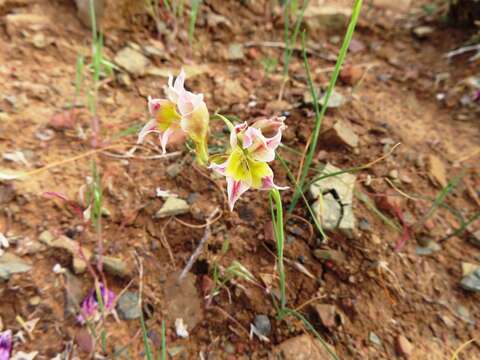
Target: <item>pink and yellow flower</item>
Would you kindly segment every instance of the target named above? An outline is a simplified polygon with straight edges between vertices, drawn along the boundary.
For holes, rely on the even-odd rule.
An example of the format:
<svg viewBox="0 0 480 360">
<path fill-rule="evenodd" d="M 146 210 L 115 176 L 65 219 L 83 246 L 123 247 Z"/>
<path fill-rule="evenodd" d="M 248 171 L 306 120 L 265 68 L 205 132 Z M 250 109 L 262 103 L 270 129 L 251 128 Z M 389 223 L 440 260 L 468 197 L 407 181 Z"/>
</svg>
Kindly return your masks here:
<svg viewBox="0 0 480 360">
<path fill-rule="evenodd" d="M 99 300 L 97 292 L 93 287 L 83 301 L 81 305 L 81 313 L 77 316 L 77 320 L 82 324 L 86 323 L 88 321 L 98 321 L 101 315 L 100 310 Z M 101 283 L 99 283 L 99 291 L 105 314 L 107 314 L 113 311 L 115 302 L 116 296 L 114 292 L 108 289 Z"/>
<path fill-rule="evenodd" d="M 212 163 L 210 167 L 221 175 L 226 176 L 228 199 L 230 210 L 233 210 L 234 205 L 241 195 L 251 188 L 263 190 L 269 190 L 275 188 L 283 190 L 287 188 L 275 185 L 273 181 L 273 172 L 268 163 L 274 160 L 275 156 L 275 151 L 281 142 L 282 132 L 285 127 L 284 122 L 284 117 L 277 117 L 270 119 L 264 119 L 257 121 L 250 126 L 245 122 L 236 126 L 231 130 L 230 139 L 231 148 L 227 160 L 222 163 Z"/>
<path fill-rule="evenodd" d="M 209 121 L 209 115 L 207 107 L 203 99 L 203 94 L 195 94 L 189 91 L 184 88 L 185 78 L 185 73 L 182 69 L 178 77 L 173 82 L 173 76 L 169 76 L 168 85 L 165 91 L 168 99 L 156 99 L 149 97 L 148 102 L 148 107 L 152 118 L 141 130 L 138 137 L 138 143 L 143 142 L 145 136 L 151 133 L 158 133 L 163 152 L 166 152 L 166 148 L 170 138 L 186 135 L 194 142 L 197 156 L 200 163 L 206 163 L 208 159 L 208 154 L 207 141 Z"/>
</svg>

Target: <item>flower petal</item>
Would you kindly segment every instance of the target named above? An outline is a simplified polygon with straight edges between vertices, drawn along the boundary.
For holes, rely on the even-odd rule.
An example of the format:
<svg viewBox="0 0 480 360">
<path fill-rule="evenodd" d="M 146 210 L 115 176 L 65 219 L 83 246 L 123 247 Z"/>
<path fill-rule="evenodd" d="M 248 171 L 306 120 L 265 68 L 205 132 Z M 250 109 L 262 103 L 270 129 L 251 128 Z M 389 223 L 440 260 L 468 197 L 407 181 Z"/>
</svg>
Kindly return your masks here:
<svg viewBox="0 0 480 360">
<path fill-rule="evenodd" d="M 235 125 L 233 130 L 230 134 L 230 144 L 232 148 L 233 149 L 237 147 L 238 140 L 238 136 L 248 128 L 248 126 L 247 122 L 243 122 L 245 123 Z"/>
<path fill-rule="evenodd" d="M 94 321 L 98 320 L 99 314 L 99 305 L 98 301 L 97 292 L 93 287 L 83 301 L 81 305 L 81 313 L 77 316 L 77 320 L 83 325 L 87 320 L 93 319 Z M 106 288 L 103 283 L 99 283 L 100 295 L 102 299 L 103 306 L 106 313 L 110 312 L 113 308 L 114 303 L 116 296 L 114 292 Z"/>
<path fill-rule="evenodd" d="M 10 330 L 5 330 L 7 331 L 0 332 L 0 360 L 9 360 L 12 349 L 12 331 Z"/>
<path fill-rule="evenodd" d="M 227 177 L 227 186 L 228 202 L 230 210 L 231 211 L 233 211 L 234 206 L 236 202 L 240 197 L 241 195 L 247 191 L 250 187 L 249 183 L 244 181 L 236 181 L 232 178 L 231 177 Z"/>
<path fill-rule="evenodd" d="M 262 179 L 262 185 L 261 190 L 268 190 L 275 189 L 282 190 L 286 190 L 290 187 L 286 186 L 284 187 L 275 185 L 273 181 L 273 175 L 269 175 L 271 176 L 266 176 L 263 178 Z"/>
<path fill-rule="evenodd" d="M 265 137 L 271 137 L 276 135 L 279 131 L 283 131 L 286 126 L 284 122 L 286 118 L 283 116 L 277 116 L 272 118 L 266 119 L 262 119 L 258 120 L 252 124 L 252 127 L 259 129 Z"/>
<path fill-rule="evenodd" d="M 273 172 L 267 163 L 259 161 L 249 159 L 248 164 L 250 171 L 251 178 L 253 188 L 258 189 L 262 188 L 263 184 L 263 179 L 269 176 L 273 176 Z"/>
<path fill-rule="evenodd" d="M 270 148 L 266 139 L 258 128 L 250 127 L 245 131 L 243 138 L 243 148 L 248 149 L 248 153 L 256 160 L 264 162 L 269 162 L 273 161 L 275 157 L 275 153 L 274 149 Z"/>
<path fill-rule="evenodd" d="M 151 133 L 158 132 L 157 127 L 157 123 L 156 119 L 153 119 L 148 122 L 145 125 L 140 131 L 138 135 L 137 144 L 139 144 L 143 143 L 144 139 L 147 135 Z"/>
<path fill-rule="evenodd" d="M 190 138 L 196 142 L 200 142 L 206 140 L 207 135 L 208 131 L 209 121 L 209 115 L 208 110 L 206 105 L 203 101 L 188 114 L 183 116 L 180 121 L 180 125 L 183 130 L 188 134 Z"/>
<path fill-rule="evenodd" d="M 219 164 L 213 162 L 212 161 L 208 167 L 210 169 L 214 171 L 220 175 L 225 176 L 226 174 L 226 169 L 228 162 L 228 160 L 224 162 Z"/>
<path fill-rule="evenodd" d="M 153 98 L 150 96 L 148 98 L 148 107 L 150 114 L 154 117 L 156 117 L 156 114 L 160 108 L 162 100 L 163 99 L 159 99 Z"/>
<path fill-rule="evenodd" d="M 245 181 L 251 183 L 252 179 L 251 171 L 250 169 L 248 160 L 245 155 L 241 149 L 237 147 L 230 155 L 227 162 L 228 162 L 225 171 L 226 176 L 233 178 L 236 181 Z"/>
</svg>

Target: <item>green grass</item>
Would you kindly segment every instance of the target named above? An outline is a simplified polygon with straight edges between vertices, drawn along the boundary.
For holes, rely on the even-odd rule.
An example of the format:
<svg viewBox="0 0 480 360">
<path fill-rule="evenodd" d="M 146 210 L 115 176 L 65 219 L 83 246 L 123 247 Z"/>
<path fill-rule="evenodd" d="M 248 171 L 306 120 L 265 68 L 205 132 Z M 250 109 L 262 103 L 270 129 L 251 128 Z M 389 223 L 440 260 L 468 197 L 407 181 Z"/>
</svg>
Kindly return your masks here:
<svg viewBox="0 0 480 360">
<path fill-rule="evenodd" d="M 314 104 L 315 116 L 315 126 L 302 170 L 299 183 L 300 190 L 296 189 L 289 208 L 289 212 L 292 212 L 301 196 L 301 192 L 313 160 L 314 155 L 317 145 L 322 121 L 326 111 L 329 100 L 333 91 L 343 63 L 344 61 L 358 21 L 362 5 L 362 0 L 355 0 L 352 14 L 343 43 L 338 56 L 337 61 L 328 86 L 325 96 L 325 100 L 320 111 L 318 101 L 318 95 L 313 82 L 307 55 L 306 48 L 305 33 L 302 34 L 302 44 L 304 64 L 307 76 L 308 84 Z"/>
<path fill-rule="evenodd" d="M 299 8 L 298 0 L 285 1 L 283 15 L 284 19 L 284 40 L 285 44 L 284 55 L 283 74 L 285 79 L 288 78 L 289 68 L 290 61 L 293 53 L 300 29 L 303 20 L 304 14 L 310 0 L 305 0 L 301 9 L 296 19 L 292 34 L 290 31 L 290 15 L 293 14 L 296 16 Z"/>
<path fill-rule="evenodd" d="M 199 8 L 201 4 L 202 0 L 191 0 L 191 7 L 189 23 L 188 36 L 190 44 L 191 45 L 193 44 L 194 34 Z"/>
</svg>

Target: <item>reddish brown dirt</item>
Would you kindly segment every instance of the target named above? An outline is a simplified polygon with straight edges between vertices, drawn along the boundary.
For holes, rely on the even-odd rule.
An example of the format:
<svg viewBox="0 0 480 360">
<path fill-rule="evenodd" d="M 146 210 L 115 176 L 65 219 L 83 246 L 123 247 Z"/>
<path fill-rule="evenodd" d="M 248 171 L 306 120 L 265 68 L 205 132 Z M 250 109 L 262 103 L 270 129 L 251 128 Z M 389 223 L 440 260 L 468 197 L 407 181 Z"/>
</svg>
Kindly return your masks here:
<svg viewBox="0 0 480 360">
<path fill-rule="evenodd" d="M 361 138 L 356 151 L 330 147 L 321 137 L 315 166 L 326 160 L 344 169 L 368 163 L 384 155 L 382 139 L 389 138 L 402 144 L 389 156 L 368 169 L 359 172 L 356 189 L 369 194 L 371 199 L 398 200 L 401 212 L 411 214 L 411 224 L 421 219 L 441 189 L 430 180 L 424 158 L 433 154 L 440 158 L 450 179 L 466 170 L 463 179 L 445 201 L 467 219 L 479 210 L 480 179 L 477 166 L 479 137 L 478 109 L 461 107 L 457 87 L 465 78 L 478 72 L 478 63 L 469 63 L 467 55 L 448 61 L 443 55 L 468 39 L 468 31 L 449 28 L 437 21 L 393 12 L 380 7 L 365 7 L 355 37 L 366 49 L 348 54 L 347 62 L 365 70 L 362 80 L 353 88 L 340 80 L 337 89 L 349 99 L 345 106 L 327 111 L 324 130 L 339 118 L 349 123 Z M 303 222 L 294 217 L 286 225 L 287 234 L 295 239 L 286 249 L 286 256 L 295 260 L 301 255 L 314 280 L 287 265 L 287 291 L 289 307 L 298 308 L 310 319 L 314 304 L 333 304 L 342 314 L 343 324 L 327 330 L 312 319 L 317 331 L 334 346 L 341 359 L 394 359 L 397 355 L 396 342 L 399 335 L 405 335 L 414 346 L 412 359 L 449 359 L 453 350 L 479 334 L 479 295 L 460 289 L 461 262 L 479 263 L 480 249 L 466 241 L 466 235 L 442 241 L 442 249 L 429 256 L 415 255 L 416 242 L 422 235 L 440 242 L 459 222 L 443 207 L 397 253 L 393 250 L 401 234 L 387 226 L 357 198 L 353 208 L 357 218 L 369 220 L 371 230 L 359 232 L 352 240 L 333 232 L 327 243 L 320 245 L 316 233 L 310 238 Z M 259 281 L 273 277 L 273 288 L 277 288 L 274 247 L 268 238 L 269 211 L 267 193 L 250 191 L 240 200 L 232 214 L 225 203 L 225 182 L 196 165 L 185 151 L 175 158 L 155 160 L 115 158 L 108 154 L 124 154 L 136 140 L 132 135 L 109 142 L 119 132 L 147 120 L 146 96 L 162 96 L 166 78 L 147 76 L 133 79 L 131 86 L 121 86 L 114 77 L 105 78 L 98 94 L 103 141 L 120 146 L 95 155 L 102 176 L 105 204 L 111 215 L 103 220 L 103 237 L 107 254 L 122 258 L 133 267 L 135 256 L 144 262 L 143 293 L 152 312 L 146 321 L 156 348 L 165 311 L 164 284 L 169 273 L 182 269 L 203 234 L 203 228 L 188 227 L 173 219 L 152 218 L 164 201 L 154 196 L 156 187 L 174 192 L 183 198 L 198 192 L 199 214 L 207 215 L 216 205 L 223 210 L 221 218 L 213 224 L 208 246 L 193 270 L 199 291 L 212 274 L 214 262 L 226 268 L 235 260 L 244 265 Z M 165 44 L 164 56 L 151 59 L 156 66 L 179 68 L 184 64 L 209 65 L 206 72 L 188 80 L 188 88 L 203 93 L 212 114 L 215 110 L 247 120 L 289 110 L 284 144 L 302 152 L 315 121 L 310 105 L 300 105 L 307 86 L 301 58 L 295 55 L 291 67 L 292 80 L 286 86 L 282 104 L 276 101 L 282 80 L 280 64 L 272 75 L 264 72 L 260 61 L 266 57 L 281 59 L 281 49 L 258 46 L 247 48 L 244 60 L 227 61 L 228 44 L 282 40 L 282 22 L 278 8 L 271 14 L 261 1 L 246 6 L 234 1 L 206 1 L 200 11 L 193 49 L 189 47 L 183 24 L 173 40 L 156 34 L 154 24 L 144 13 L 122 8 L 110 18 L 106 14 L 105 53 L 110 58 L 130 41 L 143 45 L 153 38 Z M 2 27 L 0 34 L 0 108 L 8 115 L 0 120 L 0 153 L 20 150 L 27 154 L 32 170 L 90 152 L 90 117 L 85 106 L 79 108 L 75 123 L 87 133 L 83 140 L 76 129 L 56 131 L 53 139 L 41 142 L 35 134 L 46 128 L 51 118 L 71 103 L 77 53 L 90 54 L 90 33 L 76 18 L 73 2 L 38 0 L 31 2 L 7 0 L 0 8 Z M 173 323 L 167 323 L 167 345 L 186 347 L 177 358 L 196 359 L 201 351 L 209 359 L 266 359 L 277 344 L 307 330 L 296 319 L 277 320 L 271 297 L 258 287 L 240 279 L 221 292 L 204 311 L 204 318 L 186 340 L 176 338 Z M 26 319 L 40 318 L 31 338 L 15 346 L 15 351 L 39 351 L 38 359 L 49 359 L 64 351 L 81 329 L 73 317 L 64 314 L 64 282 L 51 271 L 56 262 L 70 268 L 69 254 L 58 250 L 45 249 L 22 257 L 34 267 L 30 272 L 13 276 L 8 282 L 0 284 L 0 324 L 6 329 L 21 330 L 16 315 Z M 63 202 L 43 197 L 44 191 L 57 191 L 75 200 L 90 171 L 91 155 L 59 165 L 21 181 L 0 183 L 0 195 L 12 184 L 14 196 L 0 197 L 0 233 L 36 240 L 43 230 L 70 236 L 95 252 L 95 236 Z M 139 321 L 116 321 L 110 317 L 106 323 L 109 359 L 115 350 L 125 346 L 131 359 L 143 358 L 143 345 Z M 51 20 L 43 29 L 6 32 L 6 15 L 18 12 L 44 14 Z M 269 344 L 249 339 L 242 329 L 248 330 L 256 314 L 269 314 L 273 328 Z M 310 33 L 311 45 L 321 54 L 337 55 L 339 44 L 332 44 L 332 32 Z M 326 86 L 334 62 L 312 55 L 310 60 L 316 84 Z M 312 253 L 318 247 L 340 251 L 347 260 L 321 264 Z M 429 20 L 435 29 L 430 39 L 419 41 L 411 35 L 410 27 Z M 399 185 L 401 192 L 415 196 L 409 200 L 383 181 L 392 169 L 411 179 Z M 207 23 L 208 14 L 224 15 L 232 25 L 213 28 Z M 224 144 L 227 140 L 219 123 L 213 123 L 212 143 Z M 130 281 L 107 275 L 109 287 L 119 293 Z M 39 49 L 29 42 L 35 33 L 43 33 L 52 43 Z M 480 347 L 474 343 L 465 350 L 463 359 L 480 359 Z M 173 179 L 166 174 L 167 165 L 183 162 L 182 172 Z M 77 277 L 85 293 L 93 285 L 92 276 L 88 272 Z M 469 324 L 457 315 L 459 305 L 467 308 L 476 324 Z M 277 183 L 288 184 L 286 174 L 279 164 L 274 165 Z M 300 157 L 281 149 L 296 173 Z M 136 154 L 143 156 L 159 154 L 152 142 Z M 205 221 L 183 214 L 178 219 L 198 226 Z M 310 221 L 306 208 L 300 202 L 294 214 Z M 132 271 L 130 290 L 139 289 L 139 275 Z M 367 338 L 374 331 L 383 343 L 376 347 Z M 0 160 L 0 167 L 22 169 L 22 165 Z M 436 74 L 451 74 L 445 82 L 435 85 Z M 436 93 L 447 92 L 446 105 L 436 100 Z M 24 84 L 39 84 L 46 88 L 45 94 Z M 31 298 L 38 295 L 41 299 L 39 306 L 28 304 Z M 224 256 L 220 252 L 226 239 L 231 247 Z M 225 353 L 226 343 L 234 344 L 234 354 Z M 292 190 L 284 192 L 284 204 L 289 204 Z M 164 245 L 166 241 L 172 249 L 173 263 Z M 15 108 L 4 96 L 16 96 Z M 480 228 L 478 221 L 468 229 L 472 232 Z M 370 186 L 364 185 L 369 174 L 373 180 Z M 18 253 L 18 243 L 8 250 Z M 379 264 L 385 264 L 390 271 L 380 269 Z M 246 106 L 254 99 L 256 106 Z"/>
</svg>

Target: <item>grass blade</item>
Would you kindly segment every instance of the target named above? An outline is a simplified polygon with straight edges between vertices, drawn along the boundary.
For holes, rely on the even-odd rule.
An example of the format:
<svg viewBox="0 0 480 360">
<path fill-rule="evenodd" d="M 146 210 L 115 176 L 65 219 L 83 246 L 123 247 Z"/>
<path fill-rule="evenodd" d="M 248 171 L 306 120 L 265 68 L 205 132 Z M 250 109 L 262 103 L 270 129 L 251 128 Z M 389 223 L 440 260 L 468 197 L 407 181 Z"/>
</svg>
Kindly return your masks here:
<svg viewBox="0 0 480 360">
<path fill-rule="evenodd" d="M 190 44 L 191 46 L 193 43 L 193 38 L 195 29 L 196 21 L 198 15 L 198 11 L 202 0 L 192 0 L 191 3 L 191 7 L 190 18 L 188 35 Z"/>
<path fill-rule="evenodd" d="M 305 37 L 305 33 L 302 34 L 302 44 L 304 63 L 307 75 L 309 86 L 314 103 L 315 113 L 315 126 L 311 141 L 302 171 L 299 183 L 299 188 L 302 189 L 313 159 L 314 154 L 317 144 L 322 121 L 326 111 L 328 103 L 336 83 L 342 65 L 345 59 L 360 13 L 363 0 L 355 0 L 351 19 L 341 48 L 337 60 L 334 71 L 333 72 L 326 92 L 324 104 L 323 104 L 320 112 L 319 108 L 317 94 L 312 79 L 306 51 Z M 300 190 L 296 190 L 293 196 L 289 209 L 289 213 L 294 209 L 300 197 Z"/>
</svg>

